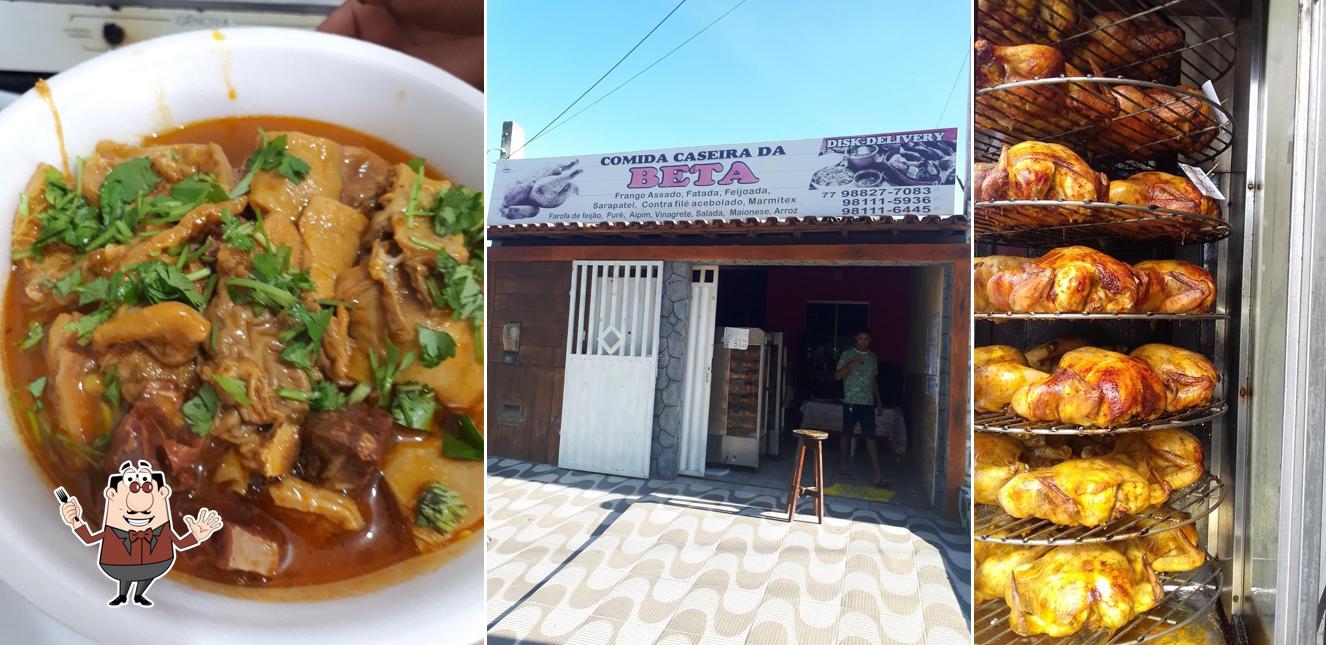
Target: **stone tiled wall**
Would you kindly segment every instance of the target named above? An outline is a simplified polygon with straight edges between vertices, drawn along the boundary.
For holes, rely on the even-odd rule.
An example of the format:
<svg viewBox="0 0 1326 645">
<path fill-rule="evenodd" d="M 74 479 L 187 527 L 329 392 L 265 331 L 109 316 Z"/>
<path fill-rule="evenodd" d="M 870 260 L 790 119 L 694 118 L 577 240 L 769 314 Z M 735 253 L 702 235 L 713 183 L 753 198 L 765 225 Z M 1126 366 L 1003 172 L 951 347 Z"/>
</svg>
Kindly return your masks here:
<svg viewBox="0 0 1326 645">
<path fill-rule="evenodd" d="M 691 282 L 691 264 L 679 262 L 665 262 L 662 274 L 663 284 L 660 311 L 659 345 L 651 455 L 650 477 L 660 479 L 676 479 L 678 475 L 678 439 L 681 433 L 684 368 Z"/>
</svg>

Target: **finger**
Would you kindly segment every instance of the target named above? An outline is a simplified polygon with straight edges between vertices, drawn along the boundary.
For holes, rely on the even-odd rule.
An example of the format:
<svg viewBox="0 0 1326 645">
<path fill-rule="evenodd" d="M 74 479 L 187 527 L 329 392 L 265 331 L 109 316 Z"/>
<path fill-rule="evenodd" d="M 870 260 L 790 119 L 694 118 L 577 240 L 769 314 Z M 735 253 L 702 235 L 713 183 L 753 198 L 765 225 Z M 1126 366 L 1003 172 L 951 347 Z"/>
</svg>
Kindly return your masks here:
<svg viewBox="0 0 1326 645">
<path fill-rule="evenodd" d="M 365 0 L 364 4 L 383 7 L 398 18 L 400 23 L 426 29 L 473 36 L 482 36 L 484 28 L 484 3 L 480 0 Z"/>
<path fill-rule="evenodd" d="M 409 45 L 399 48 L 402 52 L 436 65 L 465 82 L 481 90 L 484 82 L 484 63 L 483 42 L 481 38 L 465 38 L 448 42 L 419 45 Z"/>
<path fill-rule="evenodd" d="M 353 37 L 358 37 L 358 26 L 352 9 L 357 0 L 348 0 L 337 8 L 318 26 L 317 30 L 321 32 Z"/>
</svg>

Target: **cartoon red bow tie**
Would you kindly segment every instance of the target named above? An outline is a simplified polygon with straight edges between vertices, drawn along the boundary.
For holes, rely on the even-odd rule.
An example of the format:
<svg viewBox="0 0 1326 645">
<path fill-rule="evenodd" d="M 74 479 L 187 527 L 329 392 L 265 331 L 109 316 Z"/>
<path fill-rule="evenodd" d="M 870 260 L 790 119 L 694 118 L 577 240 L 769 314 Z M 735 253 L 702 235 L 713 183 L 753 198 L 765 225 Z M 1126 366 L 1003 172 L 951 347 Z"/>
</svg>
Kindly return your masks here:
<svg viewBox="0 0 1326 645">
<path fill-rule="evenodd" d="M 139 531 L 130 529 L 129 534 L 131 541 L 138 541 L 151 542 L 154 536 L 151 529 Z"/>
</svg>

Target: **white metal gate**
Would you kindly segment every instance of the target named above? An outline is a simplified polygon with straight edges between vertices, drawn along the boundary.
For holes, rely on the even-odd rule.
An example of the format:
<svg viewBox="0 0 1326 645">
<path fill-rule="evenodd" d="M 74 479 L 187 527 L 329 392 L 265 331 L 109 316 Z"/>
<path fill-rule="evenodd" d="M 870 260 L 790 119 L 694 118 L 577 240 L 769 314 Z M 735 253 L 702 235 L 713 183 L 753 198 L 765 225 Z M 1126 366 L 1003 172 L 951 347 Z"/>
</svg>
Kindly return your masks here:
<svg viewBox="0 0 1326 645">
<path fill-rule="evenodd" d="M 662 262 L 579 262 L 573 262 L 559 458 L 558 467 L 636 477 L 648 477 L 657 364 L 662 277 Z"/>
<path fill-rule="evenodd" d="M 718 266 L 698 266 L 693 268 L 687 331 L 687 340 L 682 413 L 682 425 L 679 441 L 679 473 L 702 478 L 705 469 L 714 344 Z"/>
</svg>

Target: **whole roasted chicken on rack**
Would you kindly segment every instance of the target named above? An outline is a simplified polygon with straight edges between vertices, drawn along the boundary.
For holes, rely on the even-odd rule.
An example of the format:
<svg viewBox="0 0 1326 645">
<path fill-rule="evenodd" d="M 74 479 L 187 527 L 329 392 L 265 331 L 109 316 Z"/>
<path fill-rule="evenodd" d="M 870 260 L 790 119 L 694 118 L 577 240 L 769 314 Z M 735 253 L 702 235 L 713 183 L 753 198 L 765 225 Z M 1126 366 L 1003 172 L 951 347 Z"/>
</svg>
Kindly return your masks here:
<svg viewBox="0 0 1326 645">
<path fill-rule="evenodd" d="M 1082 43 L 1072 49 L 1071 61 L 1079 67 L 1099 70 L 1098 75 L 1116 76 L 1161 82 L 1167 82 L 1173 79 L 1180 63 L 1178 52 L 1184 45 L 1184 32 L 1153 14 L 1132 16 L 1118 11 L 1111 11 L 1098 14 L 1085 21 L 1079 34 L 1074 37 L 1073 43 Z"/>
<path fill-rule="evenodd" d="M 1119 116 L 1104 124 L 1099 131 L 1096 144 L 1100 151 L 1120 152 L 1137 159 L 1147 159 L 1166 152 L 1194 154 L 1206 148 L 1219 133 L 1219 122 L 1210 103 L 1205 100 L 1201 90 L 1185 85 L 1169 88 L 1159 88 L 1120 84 L 1111 87 L 1119 109 Z"/>
<path fill-rule="evenodd" d="M 997 434 L 983 433 L 975 433 L 973 437 L 973 459 L 975 466 L 975 475 L 973 485 L 973 498 L 977 504 L 998 504 L 998 492 L 1015 476 L 1029 469 L 1027 464 L 1020 460 L 1023 447 L 1019 441 L 1011 437 Z"/>
<path fill-rule="evenodd" d="M 1209 313 L 1214 305 L 1216 294 L 1215 281 L 1211 274 L 1199 266 L 1180 260 L 1150 260 L 1133 265 L 1141 284 L 1141 295 L 1138 311 L 1172 314 Z"/>
<path fill-rule="evenodd" d="M 1037 517 L 1059 525 L 1096 527 L 1123 517 L 1138 514 L 1153 506 L 1150 481 L 1130 465 L 1108 457 L 1066 460 L 1049 467 L 1029 470 L 1013 476 L 997 493 L 998 505 L 1008 514 L 1017 518 Z"/>
<path fill-rule="evenodd" d="M 1155 419 L 1165 411 L 1167 393 L 1163 382 L 1151 367 L 1141 360 L 1119 353 L 1093 347 L 1083 347 L 1064 354 L 1050 378 L 1025 386 L 1014 393 L 1010 403 L 1011 410 L 1023 418 L 1034 421 L 1051 421 L 1088 427 L 1110 427 Z"/>
<path fill-rule="evenodd" d="M 1221 217 L 1219 203 L 1205 195 L 1187 178 L 1154 170 L 1135 174 L 1126 179 L 1110 181 L 1108 191 L 1108 202 L 1141 206 L 1153 206 L 1214 217 Z"/>
<path fill-rule="evenodd" d="M 1081 157 L 1063 145 L 1036 141 L 1027 141 L 1003 149 L 996 165 L 980 177 L 980 183 L 976 184 L 976 201 L 1014 200 L 1045 200 L 1090 201 L 1104 200 L 1109 194 L 1109 181 L 1105 175 L 1092 169 Z M 1055 223 L 1063 216 L 1052 214 L 1046 224 Z"/>
<path fill-rule="evenodd" d="M 1004 132 L 1015 132 L 1030 129 L 1063 129 L 1071 126 L 1072 121 L 1060 110 L 1065 105 L 1067 94 L 1064 86 L 1053 84 L 1037 84 L 1008 89 L 988 98 L 978 97 L 974 112 L 974 121 L 978 127 Z M 1064 60 L 1059 50 L 1051 46 L 1033 44 L 997 45 L 985 40 L 977 40 L 974 45 L 975 81 L 978 89 L 1016 82 L 1060 77 L 1065 73 Z"/>
<path fill-rule="evenodd" d="M 1007 270 L 1016 270 L 1029 263 L 1034 262 L 1033 258 L 1014 256 L 986 256 L 975 258 L 973 262 L 974 304 L 976 312 L 982 312 L 1001 311 L 994 308 L 987 295 L 986 284 L 994 275 Z"/>
<path fill-rule="evenodd" d="M 1189 524 L 1172 530 L 1111 543 L 1053 547 L 979 542 L 973 545 L 975 603 L 979 604 L 993 600 L 1004 600 L 1010 607 L 1010 624 L 1020 635 L 1068 636 L 1081 630 L 1117 629 L 1140 613 L 1154 607 L 1164 595 L 1157 573 L 1188 571 L 1202 565 L 1207 557 L 1197 545 L 1195 529 Z M 1049 585 L 1051 593 L 1036 587 L 1036 583 Z"/>
<path fill-rule="evenodd" d="M 1099 251 L 1083 246 L 1060 247 L 1017 269 L 1000 272 L 989 279 L 985 286 L 987 297 L 993 311 L 1058 313 L 1063 312 L 1096 312 L 1117 313 L 1134 311 L 1139 300 L 1139 279 L 1132 267 Z"/>
<path fill-rule="evenodd" d="M 977 7 L 981 17 L 976 26 L 976 37 L 1003 44 L 1034 42 L 1055 43 L 1071 35 L 1076 28 L 1079 14 L 1074 0 L 978 0 Z"/>
<path fill-rule="evenodd" d="M 1134 349 L 1129 355 L 1147 364 L 1160 378 L 1166 390 L 1165 411 L 1171 413 L 1209 404 L 1213 397 L 1215 389 L 1220 380 L 1219 372 L 1210 360 L 1196 352 L 1164 344 L 1152 343 Z"/>
<path fill-rule="evenodd" d="M 1048 378 L 1049 374 L 1038 371 L 1026 365 L 1027 361 L 1020 351 L 1013 347 L 1004 345 L 976 347 L 973 354 L 974 378 L 974 396 L 975 406 L 978 411 L 993 412 L 1002 410 L 1008 406 L 1015 392 L 1027 385 Z"/>
</svg>

